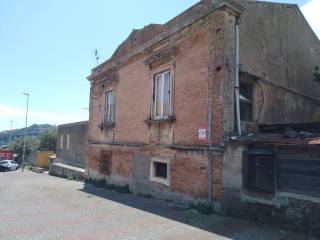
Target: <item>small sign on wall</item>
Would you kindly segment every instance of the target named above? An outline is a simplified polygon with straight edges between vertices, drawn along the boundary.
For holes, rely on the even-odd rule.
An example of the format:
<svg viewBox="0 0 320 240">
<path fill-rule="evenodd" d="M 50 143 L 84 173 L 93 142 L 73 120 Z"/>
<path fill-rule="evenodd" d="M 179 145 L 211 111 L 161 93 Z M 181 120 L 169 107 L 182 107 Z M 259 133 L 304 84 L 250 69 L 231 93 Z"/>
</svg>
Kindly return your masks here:
<svg viewBox="0 0 320 240">
<path fill-rule="evenodd" d="M 203 126 L 199 128 L 198 131 L 198 140 L 201 142 L 206 142 L 207 140 L 207 127 Z"/>
</svg>

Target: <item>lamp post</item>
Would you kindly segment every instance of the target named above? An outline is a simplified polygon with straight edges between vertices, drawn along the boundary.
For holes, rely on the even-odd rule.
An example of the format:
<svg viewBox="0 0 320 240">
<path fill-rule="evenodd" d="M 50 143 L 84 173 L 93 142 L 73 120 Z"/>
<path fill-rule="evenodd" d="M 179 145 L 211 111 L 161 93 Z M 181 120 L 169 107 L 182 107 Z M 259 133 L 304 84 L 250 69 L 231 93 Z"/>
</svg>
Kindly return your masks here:
<svg viewBox="0 0 320 240">
<path fill-rule="evenodd" d="M 11 123 L 10 136 L 10 143 L 12 142 L 12 138 L 13 134 L 12 136 L 13 125 L 13 121 L 8 121 Z"/>
<path fill-rule="evenodd" d="M 23 170 L 24 165 L 23 167 L 23 165 L 25 161 L 25 157 L 26 143 L 26 133 L 27 129 L 28 113 L 28 108 L 29 98 L 29 94 L 27 93 L 23 93 L 23 95 L 27 96 L 26 109 L 25 125 L 24 135 L 23 144 L 23 152 L 22 167 L 22 172 Z"/>
</svg>

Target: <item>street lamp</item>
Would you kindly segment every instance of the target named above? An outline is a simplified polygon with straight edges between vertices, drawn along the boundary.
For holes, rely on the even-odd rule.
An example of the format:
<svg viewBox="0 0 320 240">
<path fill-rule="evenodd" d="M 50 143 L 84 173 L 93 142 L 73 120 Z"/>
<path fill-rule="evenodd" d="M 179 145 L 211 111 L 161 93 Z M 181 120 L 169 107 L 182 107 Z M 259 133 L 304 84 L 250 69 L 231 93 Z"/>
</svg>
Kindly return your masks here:
<svg viewBox="0 0 320 240">
<path fill-rule="evenodd" d="M 23 165 L 25 161 L 26 140 L 27 123 L 28 119 L 28 108 L 29 98 L 29 94 L 27 93 L 23 93 L 23 95 L 27 96 L 26 109 L 25 125 L 24 137 L 23 142 L 23 152 L 22 167 L 22 171 L 23 169 Z"/>
<path fill-rule="evenodd" d="M 9 121 L 11 124 L 10 137 L 10 144 L 12 141 L 12 136 L 13 136 L 12 132 L 13 128 L 13 121 Z"/>
</svg>

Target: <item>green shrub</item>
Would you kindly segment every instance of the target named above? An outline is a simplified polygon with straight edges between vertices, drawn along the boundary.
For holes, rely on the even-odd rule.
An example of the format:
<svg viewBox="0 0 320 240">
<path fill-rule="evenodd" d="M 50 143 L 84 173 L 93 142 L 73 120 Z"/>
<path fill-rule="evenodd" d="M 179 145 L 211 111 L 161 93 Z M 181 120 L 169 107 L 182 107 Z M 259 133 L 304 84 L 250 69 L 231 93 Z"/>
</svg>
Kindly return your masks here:
<svg viewBox="0 0 320 240">
<path fill-rule="evenodd" d="M 31 171 L 32 169 L 32 165 L 29 163 L 26 162 L 22 164 L 21 167 L 24 171 L 25 169 Z"/>
<path fill-rule="evenodd" d="M 67 179 L 70 181 L 72 181 L 76 179 L 72 176 L 69 176 Z"/>
<path fill-rule="evenodd" d="M 105 179 L 101 179 L 97 180 L 98 179 L 87 178 L 86 180 L 85 178 L 85 183 L 91 184 L 97 187 L 104 188 L 106 188 L 110 190 L 116 191 L 120 193 L 132 193 L 129 188 L 129 185 L 120 186 L 113 184 L 107 184 Z"/>
<path fill-rule="evenodd" d="M 213 213 L 213 209 L 212 205 L 211 205 L 207 203 L 199 202 L 197 203 L 193 203 L 189 205 L 190 208 L 195 209 L 199 212 L 204 215 L 211 215 Z"/>
</svg>

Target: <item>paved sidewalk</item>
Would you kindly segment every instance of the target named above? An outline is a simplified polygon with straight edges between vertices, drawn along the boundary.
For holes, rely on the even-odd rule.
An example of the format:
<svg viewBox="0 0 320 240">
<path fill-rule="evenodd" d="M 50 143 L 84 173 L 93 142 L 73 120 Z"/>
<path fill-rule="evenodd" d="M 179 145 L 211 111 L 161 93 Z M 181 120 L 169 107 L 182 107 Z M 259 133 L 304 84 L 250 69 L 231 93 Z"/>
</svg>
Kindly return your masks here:
<svg viewBox="0 0 320 240">
<path fill-rule="evenodd" d="M 74 239 L 81 240 L 102 239 L 119 240 L 123 239 L 130 240 L 171 240 L 197 240 L 234 239 L 238 240 L 263 239 L 278 240 L 282 239 L 299 240 L 308 239 L 301 236 L 286 232 L 270 227 L 238 219 L 216 215 L 204 216 L 194 211 L 176 207 L 174 204 L 159 200 L 145 198 L 131 194 L 122 194 L 104 189 L 97 188 L 91 185 L 72 181 L 26 171 L 22 173 L 18 172 L 0 173 L 0 240 L 7 240 L 40 240 L 55 239 L 70 240 Z"/>
</svg>

